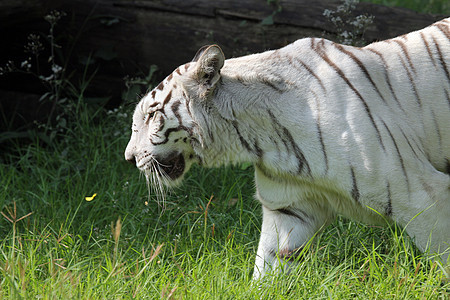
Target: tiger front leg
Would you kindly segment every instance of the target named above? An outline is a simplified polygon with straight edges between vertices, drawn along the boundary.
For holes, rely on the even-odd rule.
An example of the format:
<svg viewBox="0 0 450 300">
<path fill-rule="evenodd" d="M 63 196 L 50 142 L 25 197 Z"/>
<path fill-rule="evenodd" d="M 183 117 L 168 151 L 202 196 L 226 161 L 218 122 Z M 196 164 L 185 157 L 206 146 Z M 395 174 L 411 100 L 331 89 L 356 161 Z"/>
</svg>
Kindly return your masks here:
<svg viewBox="0 0 450 300">
<path fill-rule="evenodd" d="M 263 220 L 260 239 L 257 253 L 255 261 L 255 266 L 253 276 L 254 280 L 261 278 L 267 273 L 271 272 L 280 273 L 278 272 L 288 271 L 290 265 L 301 252 L 303 248 L 320 229 L 329 222 L 331 218 L 327 213 L 323 212 L 306 212 L 298 208 L 288 207 L 273 210 L 263 205 Z"/>
</svg>

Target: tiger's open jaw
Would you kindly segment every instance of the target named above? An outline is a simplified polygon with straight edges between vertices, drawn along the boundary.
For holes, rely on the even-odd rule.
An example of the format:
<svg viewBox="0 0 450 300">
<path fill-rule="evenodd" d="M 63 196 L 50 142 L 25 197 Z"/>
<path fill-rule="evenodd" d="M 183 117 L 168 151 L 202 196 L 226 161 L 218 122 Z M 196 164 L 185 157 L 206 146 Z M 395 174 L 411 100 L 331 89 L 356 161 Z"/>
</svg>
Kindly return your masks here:
<svg viewBox="0 0 450 300">
<path fill-rule="evenodd" d="M 171 180 L 175 180 L 181 177 L 183 174 L 185 170 L 185 161 L 184 157 L 181 153 L 177 153 L 175 152 L 170 154 L 166 157 L 162 159 L 158 159 L 158 167 L 157 169 L 161 176 L 162 174 L 166 177 L 170 178 Z"/>
</svg>

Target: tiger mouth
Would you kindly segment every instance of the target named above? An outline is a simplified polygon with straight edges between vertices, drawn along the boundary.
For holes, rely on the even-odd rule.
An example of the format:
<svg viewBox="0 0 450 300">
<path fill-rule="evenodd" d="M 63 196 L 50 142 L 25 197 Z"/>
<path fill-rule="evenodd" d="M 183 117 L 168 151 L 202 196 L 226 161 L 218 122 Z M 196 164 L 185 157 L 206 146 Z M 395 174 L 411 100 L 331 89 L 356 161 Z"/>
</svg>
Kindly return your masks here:
<svg viewBox="0 0 450 300">
<path fill-rule="evenodd" d="M 167 177 L 168 177 L 172 180 L 175 180 L 180 177 L 184 173 L 185 165 L 185 160 L 182 154 L 180 153 L 171 153 L 173 154 L 169 154 L 166 158 L 159 160 L 158 161 L 158 173 L 162 174 Z"/>
</svg>

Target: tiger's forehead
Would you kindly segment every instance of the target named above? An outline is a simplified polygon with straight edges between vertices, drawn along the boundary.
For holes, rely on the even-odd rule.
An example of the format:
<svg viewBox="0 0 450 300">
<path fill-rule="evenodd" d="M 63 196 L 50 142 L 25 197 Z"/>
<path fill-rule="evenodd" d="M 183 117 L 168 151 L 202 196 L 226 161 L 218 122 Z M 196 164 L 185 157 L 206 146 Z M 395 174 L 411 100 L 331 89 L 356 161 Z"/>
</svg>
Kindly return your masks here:
<svg viewBox="0 0 450 300">
<path fill-rule="evenodd" d="M 180 66 L 176 69 L 162 81 L 152 90 L 145 95 L 142 99 L 140 105 L 140 110 L 144 114 L 153 109 L 162 107 L 169 102 L 172 96 L 173 92 L 177 87 L 177 81 L 176 79 L 184 75 L 195 63 L 187 63 Z"/>
</svg>

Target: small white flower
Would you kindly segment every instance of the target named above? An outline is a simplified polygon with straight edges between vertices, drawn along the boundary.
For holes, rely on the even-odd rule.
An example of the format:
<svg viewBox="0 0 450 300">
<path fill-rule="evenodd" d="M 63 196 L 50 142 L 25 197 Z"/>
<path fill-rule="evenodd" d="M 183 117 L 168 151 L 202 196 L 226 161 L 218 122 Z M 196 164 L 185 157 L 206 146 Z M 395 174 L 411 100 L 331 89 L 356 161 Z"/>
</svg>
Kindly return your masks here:
<svg viewBox="0 0 450 300">
<path fill-rule="evenodd" d="M 56 74 L 62 71 L 63 68 L 60 66 L 56 64 L 52 65 L 52 72 Z"/>
</svg>

